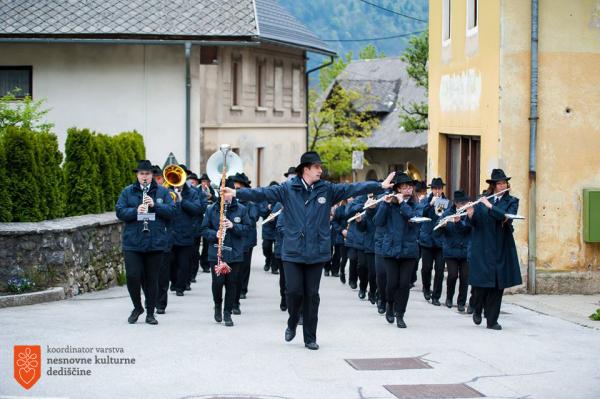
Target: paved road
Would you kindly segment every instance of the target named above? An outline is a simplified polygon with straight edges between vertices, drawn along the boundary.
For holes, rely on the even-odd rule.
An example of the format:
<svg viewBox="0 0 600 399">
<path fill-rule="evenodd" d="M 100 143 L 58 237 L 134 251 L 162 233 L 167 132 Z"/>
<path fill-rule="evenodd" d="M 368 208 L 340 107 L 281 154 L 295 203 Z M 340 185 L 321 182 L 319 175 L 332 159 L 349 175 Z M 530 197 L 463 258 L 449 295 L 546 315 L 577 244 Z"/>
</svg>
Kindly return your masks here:
<svg viewBox="0 0 600 399">
<path fill-rule="evenodd" d="M 202 274 L 184 298 L 171 295 L 167 314 L 159 317 L 159 326 L 125 323 L 131 307 L 125 288 L 119 287 L 59 302 L 0 310 L 0 397 L 107 398 L 207 398 L 218 397 L 289 398 L 394 398 L 384 385 L 451 384 L 464 383 L 489 398 L 599 398 L 600 331 L 508 304 L 504 306 L 500 322 L 505 330 L 498 332 L 474 326 L 469 317 L 444 307 L 438 308 L 426 303 L 418 289 L 413 289 L 405 319 L 409 329 L 402 330 L 388 324 L 368 302 L 359 300 L 356 293 L 333 277 L 323 278 L 318 340 L 322 350 L 310 351 L 303 348 L 301 332 L 291 344 L 283 341 L 286 315 L 278 309 L 277 277 L 263 272 L 258 254 L 253 265 L 249 297 L 242 304 L 242 315 L 234 317 L 235 327 L 228 328 L 213 321 L 209 274 Z M 135 358 L 135 364 L 90 365 L 80 368 L 92 371 L 90 376 L 48 376 L 49 361 L 67 357 L 93 358 L 93 354 L 83 355 L 48 353 L 48 348 L 68 347 L 121 347 L 125 353 L 109 355 L 118 358 Z M 42 346 L 42 377 L 28 392 L 13 380 L 13 344 L 38 344 Z M 386 358 L 391 357 L 418 357 L 432 368 L 378 371 L 357 371 L 343 359 Z"/>
</svg>

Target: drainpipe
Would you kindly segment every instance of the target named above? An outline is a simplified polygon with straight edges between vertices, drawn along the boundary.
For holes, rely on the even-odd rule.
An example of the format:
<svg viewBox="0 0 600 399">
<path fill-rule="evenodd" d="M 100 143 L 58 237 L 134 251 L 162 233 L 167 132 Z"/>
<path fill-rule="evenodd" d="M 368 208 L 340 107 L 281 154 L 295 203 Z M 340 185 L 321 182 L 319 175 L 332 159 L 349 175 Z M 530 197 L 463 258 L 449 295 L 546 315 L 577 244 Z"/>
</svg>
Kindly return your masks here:
<svg viewBox="0 0 600 399">
<path fill-rule="evenodd" d="M 311 73 L 326 67 L 333 64 L 335 56 L 330 56 L 330 60 L 326 63 L 321 65 L 318 67 L 308 70 L 305 74 L 305 96 L 306 132 L 306 138 L 305 136 L 306 144 L 306 149 L 308 152 L 309 142 L 309 76 Z M 305 55 L 305 61 L 309 59 Z"/>
<path fill-rule="evenodd" d="M 530 81 L 530 118 L 529 116 L 530 128 L 529 169 L 529 185 L 528 240 L 528 268 L 527 289 L 530 294 L 536 294 L 536 263 L 537 257 L 536 252 L 537 248 L 536 225 L 537 208 L 536 197 L 536 158 L 537 136 L 538 108 L 538 29 L 539 7 L 538 0 L 531 0 L 531 51 L 530 70 L 531 74 Z"/>
<path fill-rule="evenodd" d="M 191 134 L 190 130 L 191 104 L 191 85 L 190 66 L 191 46 L 192 46 L 190 42 L 186 42 L 185 45 L 185 124 L 186 122 L 185 131 L 185 157 L 186 161 L 185 163 L 188 167 L 188 168 L 192 169 L 192 165 L 190 165 L 190 148 Z"/>
</svg>

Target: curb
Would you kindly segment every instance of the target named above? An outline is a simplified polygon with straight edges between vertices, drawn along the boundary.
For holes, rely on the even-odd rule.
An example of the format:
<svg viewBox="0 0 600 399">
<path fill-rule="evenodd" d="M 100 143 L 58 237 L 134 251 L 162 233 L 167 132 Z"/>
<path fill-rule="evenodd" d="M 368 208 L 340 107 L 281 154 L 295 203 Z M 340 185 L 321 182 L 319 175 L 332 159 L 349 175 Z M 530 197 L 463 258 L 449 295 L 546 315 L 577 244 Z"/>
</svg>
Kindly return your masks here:
<svg viewBox="0 0 600 399">
<path fill-rule="evenodd" d="M 31 305 L 41 303 L 61 300 L 65 298 L 65 293 L 63 287 L 56 287 L 37 292 L 4 296 L 0 296 L 0 309 L 10 307 Z"/>
</svg>

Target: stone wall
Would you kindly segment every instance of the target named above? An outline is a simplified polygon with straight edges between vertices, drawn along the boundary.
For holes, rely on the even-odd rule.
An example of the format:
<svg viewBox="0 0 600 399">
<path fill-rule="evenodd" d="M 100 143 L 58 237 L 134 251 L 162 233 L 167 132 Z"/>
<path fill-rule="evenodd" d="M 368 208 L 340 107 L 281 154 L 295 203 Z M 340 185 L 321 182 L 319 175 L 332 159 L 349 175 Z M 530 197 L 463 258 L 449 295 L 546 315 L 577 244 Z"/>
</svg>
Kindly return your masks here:
<svg viewBox="0 0 600 399">
<path fill-rule="evenodd" d="M 77 295 L 84 292 L 93 291 L 116 285 L 119 274 L 125 270 L 121 249 L 121 235 L 122 225 L 113 212 L 96 215 L 87 215 L 34 223 L 0 223 L 0 292 L 6 292 L 8 279 L 15 277 L 26 277 L 32 279 L 40 289 L 44 287 L 62 286 L 67 296 Z"/>
</svg>

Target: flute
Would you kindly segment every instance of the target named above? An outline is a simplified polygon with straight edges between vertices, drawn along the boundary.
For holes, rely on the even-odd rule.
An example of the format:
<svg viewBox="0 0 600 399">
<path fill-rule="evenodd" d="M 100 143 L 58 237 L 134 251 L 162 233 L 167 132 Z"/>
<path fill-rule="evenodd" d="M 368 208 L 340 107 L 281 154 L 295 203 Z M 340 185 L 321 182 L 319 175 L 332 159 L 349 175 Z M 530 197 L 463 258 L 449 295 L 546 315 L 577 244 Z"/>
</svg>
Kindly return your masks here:
<svg viewBox="0 0 600 399">
<path fill-rule="evenodd" d="M 283 210 L 283 208 L 282 208 L 276 212 L 272 213 L 265 219 L 260 224 L 261 226 L 272 221 L 278 216 L 280 215 Z"/>
</svg>

